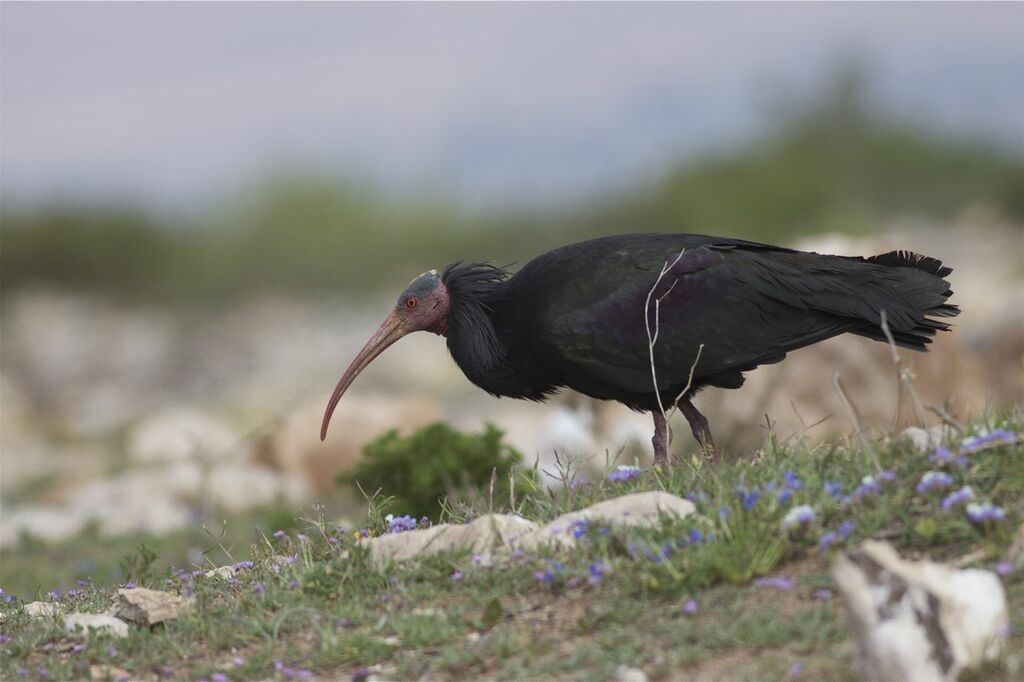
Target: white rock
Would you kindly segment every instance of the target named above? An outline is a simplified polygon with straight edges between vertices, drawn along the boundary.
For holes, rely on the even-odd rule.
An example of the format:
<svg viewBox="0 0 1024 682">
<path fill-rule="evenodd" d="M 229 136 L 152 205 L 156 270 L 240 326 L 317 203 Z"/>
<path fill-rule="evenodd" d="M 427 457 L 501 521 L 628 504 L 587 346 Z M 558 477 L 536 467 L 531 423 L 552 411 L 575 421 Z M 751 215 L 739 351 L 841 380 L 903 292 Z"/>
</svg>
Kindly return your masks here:
<svg viewBox="0 0 1024 682">
<path fill-rule="evenodd" d="M 66 630 L 73 632 L 80 628 L 88 633 L 94 630 L 103 633 L 109 633 L 119 638 L 127 636 L 129 628 L 126 622 L 108 614 L 73 613 L 66 617 L 64 622 Z"/>
<path fill-rule="evenodd" d="M 642 670 L 623 665 L 619 665 L 616 670 L 614 679 L 618 682 L 647 682 L 648 678 Z"/>
<path fill-rule="evenodd" d="M 234 576 L 237 570 L 233 565 L 225 565 L 206 571 L 204 575 L 208 578 L 228 579 Z"/>
<path fill-rule="evenodd" d="M 237 513 L 280 501 L 299 503 L 307 499 L 309 492 L 303 483 L 294 479 L 290 481 L 268 468 L 243 461 L 231 461 L 216 465 L 209 476 L 209 493 L 216 504 L 228 512 Z"/>
<path fill-rule="evenodd" d="M 1007 603 L 1001 582 L 992 572 L 975 569 L 960 570 L 928 561 L 904 561 L 887 542 L 866 541 L 857 549 L 837 557 L 832 573 L 843 596 L 859 650 L 858 669 L 864 679 L 913 679 L 921 682 L 957 679 L 961 671 L 999 654 L 1003 646 L 1008 620 Z"/>
<path fill-rule="evenodd" d="M 657 527 L 663 516 L 685 517 L 697 511 L 695 505 L 688 500 L 662 491 L 650 491 L 625 495 L 598 503 L 584 509 L 564 514 L 543 527 L 520 536 L 514 543 L 517 548 L 528 550 L 547 545 L 554 545 L 566 548 L 572 547 L 577 541 L 573 534 L 573 524 L 583 520 L 628 526 Z"/>
<path fill-rule="evenodd" d="M 176 407 L 146 417 L 132 430 L 128 438 L 127 451 L 130 457 L 137 462 L 162 462 L 192 459 L 209 460 L 221 459 L 238 452 L 242 445 L 241 437 L 227 425 L 204 412 L 190 407 Z"/>
<path fill-rule="evenodd" d="M 514 515 L 490 514 L 478 518 L 467 524 L 441 524 L 422 529 L 384 535 L 361 540 L 369 549 L 374 561 L 380 563 L 390 560 L 401 561 L 433 555 L 446 550 L 467 549 L 484 556 L 483 563 L 489 562 L 489 553 L 497 549 L 505 549 L 513 539 L 536 529 L 537 525 L 530 521 Z"/>
<path fill-rule="evenodd" d="M 0 525 L 0 547 L 8 547 L 16 544 L 23 533 L 51 542 L 61 541 L 78 533 L 85 524 L 85 519 L 61 507 L 44 505 L 30 505 L 4 511 Z"/>
<path fill-rule="evenodd" d="M 945 428 L 942 424 L 925 429 L 920 427 L 908 427 L 900 434 L 904 438 L 910 440 L 916 449 L 923 452 L 927 452 L 942 444 Z"/>
<path fill-rule="evenodd" d="M 61 610 L 58 604 L 48 602 L 34 601 L 25 605 L 24 610 L 27 615 L 34 618 L 38 618 L 57 615 Z"/>
<path fill-rule="evenodd" d="M 379 396 L 356 393 L 349 394 L 339 403 L 333 416 L 327 439 L 321 442 L 319 433 L 324 407 L 321 399 L 304 405 L 285 417 L 256 446 L 256 459 L 267 466 L 286 475 L 289 479 L 306 482 L 306 496 L 311 490 L 321 494 L 337 490 L 336 477 L 339 472 L 351 470 L 360 459 L 365 444 L 394 428 L 404 435 L 441 418 L 441 411 L 436 399 L 423 395 Z"/>
<path fill-rule="evenodd" d="M 140 626 L 151 626 L 155 624 L 176 618 L 184 611 L 190 609 L 192 605 L 192 600 L 168 592 L 139 587 L 131 589 L 122 588 L 117 591 L 117 600 L 112 610 L 113 615 Z"/>
</svg>

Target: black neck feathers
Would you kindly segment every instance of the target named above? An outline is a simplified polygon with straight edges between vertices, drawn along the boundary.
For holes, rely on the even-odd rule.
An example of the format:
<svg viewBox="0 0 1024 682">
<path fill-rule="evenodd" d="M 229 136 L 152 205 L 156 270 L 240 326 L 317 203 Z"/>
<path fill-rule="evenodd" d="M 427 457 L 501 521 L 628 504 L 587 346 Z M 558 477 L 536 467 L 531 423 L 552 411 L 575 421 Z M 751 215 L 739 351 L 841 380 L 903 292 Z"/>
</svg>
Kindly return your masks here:
<svg viewBox="0 0 1024 682">
<path fill-rule="evenodd" d="M 494 307 L 502 302 L 502 288 L 509 276 L 507 271 L 487 263 L 455 263 L 447 267 L 441 276 L 449 294 L 450 304 L 447 322 L 447 345 L 453 358 L 469 379 L 486 390 L 490 390 L 489 385 L 499 376 L 505 373 L 507 350 L 496 331 L 492 318 Z"/>
</svg>

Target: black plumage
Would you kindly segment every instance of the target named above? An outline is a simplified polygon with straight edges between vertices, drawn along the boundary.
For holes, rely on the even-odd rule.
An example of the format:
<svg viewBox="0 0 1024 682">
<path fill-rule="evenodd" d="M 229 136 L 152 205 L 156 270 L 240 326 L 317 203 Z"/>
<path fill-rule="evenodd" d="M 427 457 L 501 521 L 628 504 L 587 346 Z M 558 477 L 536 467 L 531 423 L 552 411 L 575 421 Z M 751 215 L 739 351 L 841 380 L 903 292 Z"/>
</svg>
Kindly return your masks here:
<svg viewBox="0 0 1024 682">
<path fill-rule="evenodd" d="M 417 279 L 399 300 L 396 315 L 411 298 L 410 289 L 434 286 L 439 294 L 430 300 L 435 317 L 409 325 L 407 330 L 426 329 L 445 335 L 452 357 L 470 381 L 495 396 L 542 400 L 565 386 L 597 399 L 615 400 L 635 409 L 655 412 L 657 458 L 666 456 L 667 436 L 658 417 L 686 388 L 692 369 L 693 377 L 679 404 L 699 439 L 711 446 L 710 429 L 688 399 L 704 387 L 738 388 L 744 383 L 743 373 L 762 365 L 781 361 L 789 352 L 846 332 L 885 341 L 880 319 L 884 310 L 896 344 L 923 351 L 936 332 L 950 328 L 943 320 L 960 312 L 948 299 L 952 293 L 945 277 L 952 271 L 933 258 L 898 251 L 867 258 L 823 255 L 735 239 L 679 234 L 632 234 L 595 239 L 559 248 L 535 258 L 514 274 L 485 263 L 455 263 L 439 275 L 430 272 Z M 652 376 L 646 320 L 654 330 L 655 301 L 659 301 L 654 363 L 657 393 Z M 658 281 L 663 267 L 672 265 Z"/>
</svg>

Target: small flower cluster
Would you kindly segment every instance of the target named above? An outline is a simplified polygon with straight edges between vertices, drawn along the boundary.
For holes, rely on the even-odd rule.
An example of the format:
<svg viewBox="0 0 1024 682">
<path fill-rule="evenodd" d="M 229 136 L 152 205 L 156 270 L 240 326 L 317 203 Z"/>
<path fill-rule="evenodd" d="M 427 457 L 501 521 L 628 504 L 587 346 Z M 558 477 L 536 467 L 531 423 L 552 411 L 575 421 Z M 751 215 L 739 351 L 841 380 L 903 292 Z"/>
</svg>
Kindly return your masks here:
<svg viewBox="0 0 1024 682">
<path fill-rule="evenodd" d="M 922 477 L 915 490 L 920 494 L 937 489 L 946 488 L 954 484 L 954 478 L 945 472 L 933 471 L 928 471 Z"/>
<path fill-rule="evenodd" d="M 390 533 L 400 533 L 416 529 L 418 524 L 417 520 L 410 516 L 406 515 L 397 517 L 389 513 L 385 519 Z"/>
<path fill-rule="evenodd" d="M 800 505 L 789 509 L 782 521 L 782 525 L 783 529 L 791 529 L 798 526 L 807 526 L 814 522 L 816 517 L 814 509 L 808 505 Z"/>
<path fill-rule="evenodd" d="M 955 450 L 942 446 L 936 447 L 929 456 L 929 460 L 937 464 L 946 464 L 952 462 L 958 466 L 962 467 L 967 465 L 969 461 L 966 455 L 972 454 L 988 447 L 1004 444 L 1011 444 L 1017 441 L 1018 437 L 1014 432 L 1008 429 L 998 429 L 993 431 L 969 437 L 962 440 L 960 446 Z"/>
<path fill-rule="evenodd" d="M 974 494 L 973 489 L 969 486 L 963 486 L 958 490 L 951 493 L 944 498 L 941 503 L 941 508 L 948 511 L 949 509 L 974 500 Z"/>
<path fill-rule="evenodd" d="M 824 533 L 819 542 L 819 549 L 822 553 L 826 551 L 838 540 L 845 540 L 853 533 L 856 528 L 856 524 L 851 521 L 845 521 L 840 525 L 836 531 L 831 531 Z"/>
<path fill-rule="evenodd" d="M 602 561 L 596 561 L 589 564 L 588 571 L 589 575 L 587 581 L 592 585 L 600 583 L 602 579 L 610 570 L 608 564 Z"/>
<path fill-rule="evenodd" d="M 639 466 L 627 465 L 619 465 L 616 470 L 615 470 L 607 474 L 607 479 L 612 482 L 623 482 L 637 477 L 641 475 L 642 471 Z"/>
<path fill-rule="evenodd" d="M 311 679 L 315 677 L 315 673 L 313 671 L 306 669 L 294 669 L 286 666 L 282 661 L 278 660 L 274 662 L 275 670 L 283 677 L 289 680 L 294 680 Z"/>
<path fill-rule="evenodd" d="M 1005 517 L 1005 511 L 1000 507 L 987 503 L 980 504 L 978 503 L 971 503 L 966 505 L 966 513 L 968 518 L 974 523 L 995 522 L 1002 521 Z"/>
<path fill-rule="evenodd" d="M 760 587 L 768 587 L 777 589 L 781 591 L 788 591 L 792 589 L 793 585 L 792 579 L 786 576 L 776 576 L 774 577 L 761 577 L 754 580 L 754 584 Z"/>
</svg>

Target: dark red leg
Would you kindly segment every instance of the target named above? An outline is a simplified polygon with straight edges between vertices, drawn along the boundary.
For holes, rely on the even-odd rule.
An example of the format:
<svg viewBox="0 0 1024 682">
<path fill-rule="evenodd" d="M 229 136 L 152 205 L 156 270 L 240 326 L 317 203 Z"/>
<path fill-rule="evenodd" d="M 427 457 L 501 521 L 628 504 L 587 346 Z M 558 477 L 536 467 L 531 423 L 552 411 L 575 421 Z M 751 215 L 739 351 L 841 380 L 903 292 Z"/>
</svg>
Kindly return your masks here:
<svg viewBox="0 0 1024 682">
<path fill-rule="evenodd" d="M 654 461 L 655 465 L 667 466 L 669 463 L 669 449 L 672 435 L 666 417 L 659 411 L 656 410 L 652 412 L 655 426 L 655 433 L 652 439 L 652 443 L 654 448 Z"/>
<path fill-rule="evenodd" d="M 690 425 L 693 435 L 701 445 L 709 459 L 714 461 L 717 455 L 717 449 L 707 420 L 689 400 L 682 400 L 677 404 L 680 410 L 686 418 Z"/>
</svg>

